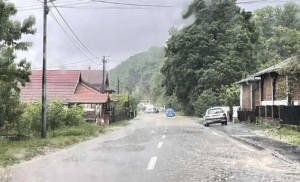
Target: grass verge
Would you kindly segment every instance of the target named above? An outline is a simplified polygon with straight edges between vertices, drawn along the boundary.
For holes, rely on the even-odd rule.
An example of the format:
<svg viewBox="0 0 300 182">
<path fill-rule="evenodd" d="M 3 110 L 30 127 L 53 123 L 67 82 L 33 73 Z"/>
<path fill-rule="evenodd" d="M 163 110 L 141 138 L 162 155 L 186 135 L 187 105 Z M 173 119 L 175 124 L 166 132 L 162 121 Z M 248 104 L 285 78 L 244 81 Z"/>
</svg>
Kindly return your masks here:
<svg viewBox="0 0 300 182">
<path fill-rule="evenodd" d="M 80 125 L 76 127 L 65 128 L 52 131 L 48 131 L 47 139 L 42 139 L 37 137 L 29 140 L 23 141 L 19 141 L 9 142 L 4 140 L 0 142 L 0 166 L 4 167 L 22 162 L 23 161 L 29 160 L 35 157 L 40 155 L 44 155 L 69 146 L 79 142 L 84 141 L 93 137 L 95 137 L 102 133 L 105 133 L 105 129 L 94 124 L 85 123 Z"/>
<path fill-rule="evenodd" d="M 117 127 L 115 126 L 120 127 L 124 127 L 129 125 L 130 123 L 130 121 L 126 120 L 122 121 L 121 121 L 113 123 L 110 124 L 111 127 Z"/>
<path fill-rule="evenodd" d="M 269 125 L 263 124 L 262 123 L 263 129 L 261 130 L 253 131 L 255 134 L 279 140 L 295 145 L 300 146 L 300 131 L 298 126 L 286 125 L 279 129 L 277 125 L 273 125 L 267 124 Z"/>
</svg>

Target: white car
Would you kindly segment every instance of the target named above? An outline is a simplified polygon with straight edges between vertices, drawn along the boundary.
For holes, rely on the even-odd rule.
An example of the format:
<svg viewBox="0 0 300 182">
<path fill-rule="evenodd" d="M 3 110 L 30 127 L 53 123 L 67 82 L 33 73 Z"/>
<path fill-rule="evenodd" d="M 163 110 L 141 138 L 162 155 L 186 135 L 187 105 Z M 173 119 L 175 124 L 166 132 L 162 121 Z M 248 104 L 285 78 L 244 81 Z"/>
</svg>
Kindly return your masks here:
<svg viewBox="0 0 300 182">
<path fill-rule="evenodd" d="M 154 112 L 154 109 L 153 108 L 149 108 L 145 110 L 145 113 L 149 114 Z"/>
<path fill-rule="evenodd" d="M 210 124 L 221 123 L 223 125 L 227 125 L 227 117 L 226 112 L 222 109 L 224 108 L 219 107 L 216 107 L 208 109 L 207 110 L 205 114 L 204 116 L 203 114 L 204 126 L 208 127 Z"/>
</svg>

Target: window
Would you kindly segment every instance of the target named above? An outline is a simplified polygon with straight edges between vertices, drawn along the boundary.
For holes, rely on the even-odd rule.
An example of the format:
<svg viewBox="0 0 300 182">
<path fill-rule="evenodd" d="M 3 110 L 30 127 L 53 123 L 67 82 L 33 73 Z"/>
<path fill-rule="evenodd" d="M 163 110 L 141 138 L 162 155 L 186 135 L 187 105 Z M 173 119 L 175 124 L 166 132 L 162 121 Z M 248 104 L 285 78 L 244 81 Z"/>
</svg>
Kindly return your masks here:
<svg viewBox="0 0 300 182">
<path fill-rule="evenodd" d="M 212 109 L 208 110 L 208 114 L 214 114 L 223 113 L 223 110 L 220 108 L 214 108 L 216 109 Z"/>
</svg>

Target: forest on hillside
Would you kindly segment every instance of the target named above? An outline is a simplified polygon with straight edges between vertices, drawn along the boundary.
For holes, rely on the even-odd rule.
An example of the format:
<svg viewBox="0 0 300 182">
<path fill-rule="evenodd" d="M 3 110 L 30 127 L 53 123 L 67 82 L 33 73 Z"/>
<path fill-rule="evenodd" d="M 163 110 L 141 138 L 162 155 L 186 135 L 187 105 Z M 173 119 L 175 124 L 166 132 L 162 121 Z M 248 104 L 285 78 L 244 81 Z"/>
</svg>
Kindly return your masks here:
<svg viewBox="0 0 300 182">
<path fill-rule="evenodd" d="M 149 98 L 153 102 L 159 104 L 170 104 L 188 115 L 201 115 L 206 108 L 216 105 L 224 105 L 231 106 L 239 104 L 239 89 L 234 83 L 258 71 L 273 65 L 299 53 L 300 49 L 300 5 L 290 2 L 276 7 L 268 6 L 251 12 L 243 10 L 236 4 L 236 0 L 215 1 L 201 0 L 194 0 L 191 4 L 189 10 L 182 18 L 186 18 L 194 14 L 197 20 L 191 25 L 182 29 L 171 27 L 169 31 L 170 38 L 168 39 L 166 48 L 156 48 L 160 55 L 151 50 L 135 55 L 125 61 L 110 72 L 110 80 L 116 80 L 117 76 L 121 76 L 125 85 L 130 85 L 134 92 L 141 98 Z M 131 64 L 132 61 L 150 63 L 143 66 L 136 64 Z M 157 64 L 151 66 L 150 61 Z"/>
</svg>

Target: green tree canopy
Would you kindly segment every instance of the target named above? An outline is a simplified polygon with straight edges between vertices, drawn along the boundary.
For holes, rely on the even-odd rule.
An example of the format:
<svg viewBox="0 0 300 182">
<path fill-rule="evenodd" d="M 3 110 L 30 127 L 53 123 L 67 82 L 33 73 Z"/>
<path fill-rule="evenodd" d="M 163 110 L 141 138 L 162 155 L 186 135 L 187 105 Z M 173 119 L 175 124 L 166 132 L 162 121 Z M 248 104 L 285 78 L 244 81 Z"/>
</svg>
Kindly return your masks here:
<svg viewBox="0 0 300 182">
<path fill-rule="evenodd" d="M 17 9 L 15 8 L 14 4 L 0 0 L 0 4 L 0 70 L 0 127 L 3 126 L 4 122 L 9 123 L 14 122 L 15 124 L 22 111 L 19 107 L 19 94 L 20 90 L 19 86 L 24 86 L 29 80 L 31 64 L 25 59 L 21 60 L 20 62 L 16 62 L 16 51 L 26 51 L 33 44 L 29 42 L 22 42 L 21 39 L 23 35 L 28 34 L 35 34 L 36 30 L 34 27 L 35 23 L 35 18 L 31 16 L 23 21 L 23 23 L 10 19 L 17 13 Z"/>
<path fill-rule="evenodd" d="M 161 71 L 165 78 L 163 83 L 166 88 L 166 94 L 171 95 L 175 94 L 179 101 L 186 109 L 186 113 L 193 113 L 193 104 L 197 99 L 205 90 L 209 89 L 213 92 L 217 92 L 221 87 L 221 85 L 229 85 L 234 82 L 239 80 L 247 74 L 256 70 L 257 66 L 256 47 L 258 40 L 259 34 L 254 23 L 251 18 L 252 16 L 251 12 L 247 12 L 238 7 L 235 0 L 217 1 L 194 0 L 192 6 L 195 10 L 197 21 L 192 25 L 187 27 L 175 34 L 171 35 L 171 37 L 167 42 L 166 55 L 167 59 Z"/>
</svg>

